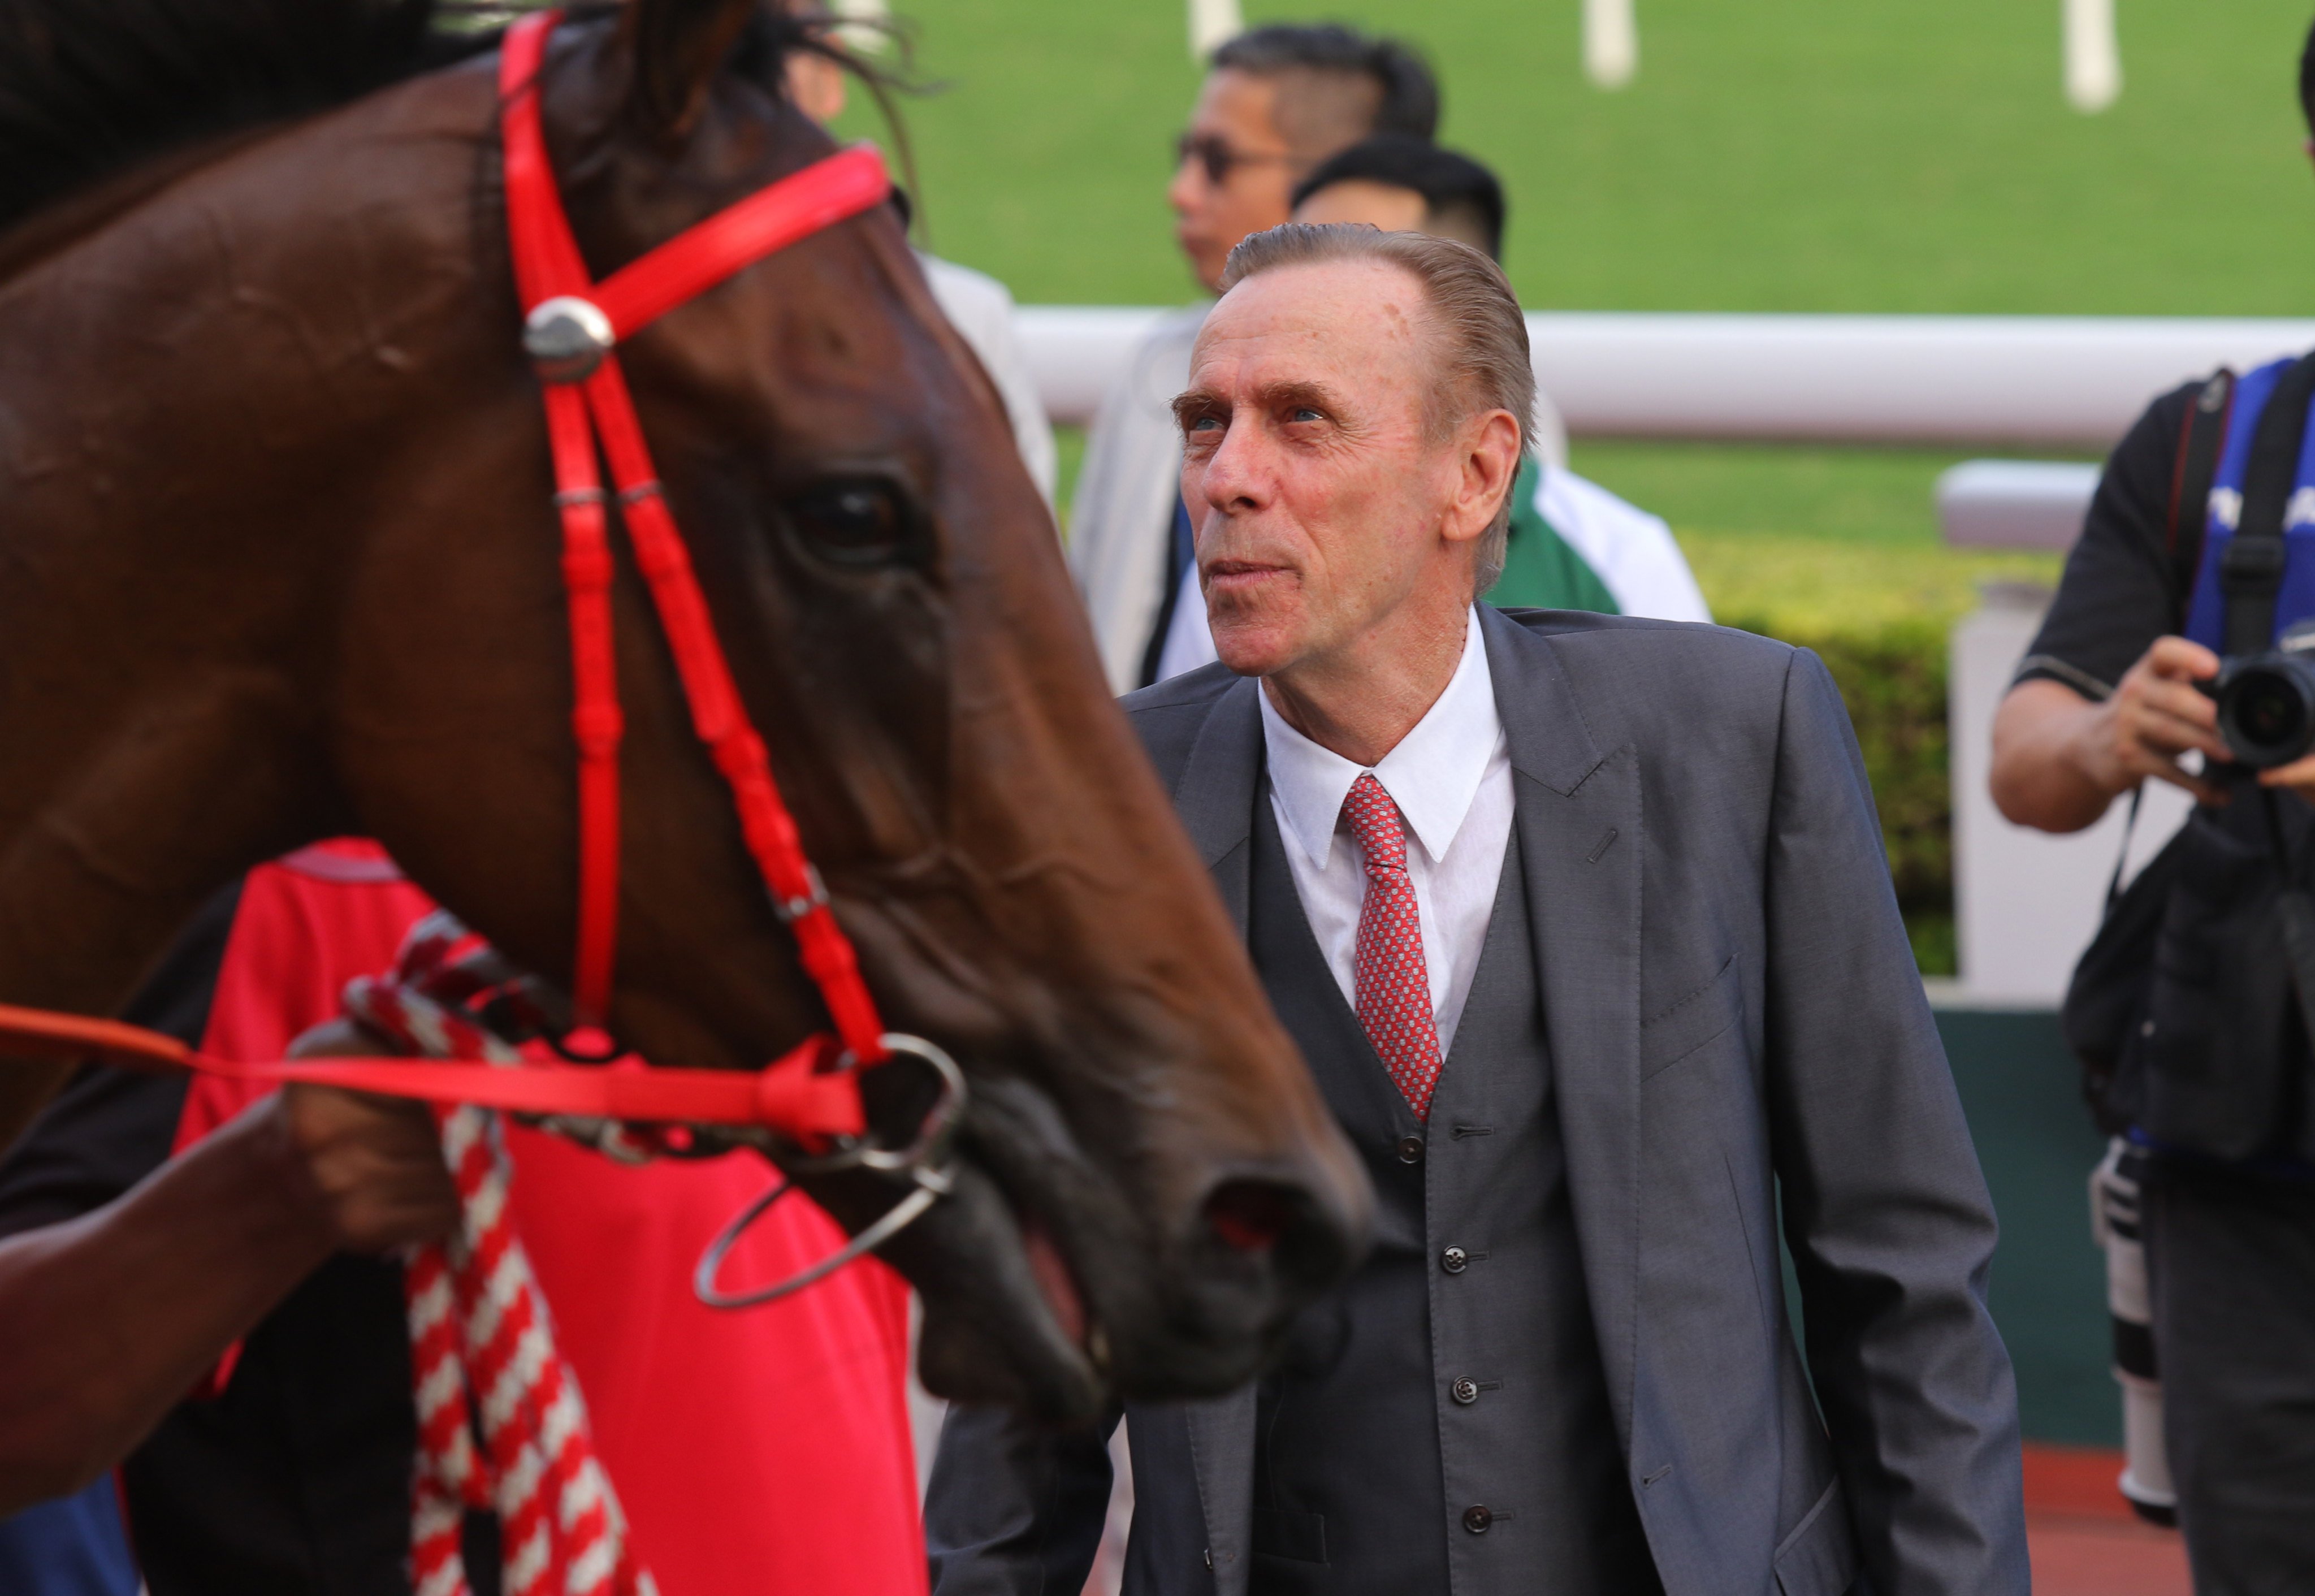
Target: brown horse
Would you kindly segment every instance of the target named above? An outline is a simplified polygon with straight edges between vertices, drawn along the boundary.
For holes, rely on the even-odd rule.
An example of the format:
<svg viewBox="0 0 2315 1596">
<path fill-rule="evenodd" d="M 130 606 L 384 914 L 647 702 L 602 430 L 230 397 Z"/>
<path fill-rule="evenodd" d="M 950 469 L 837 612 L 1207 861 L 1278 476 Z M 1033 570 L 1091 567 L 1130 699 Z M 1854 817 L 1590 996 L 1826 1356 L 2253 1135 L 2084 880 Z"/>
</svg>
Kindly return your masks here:
<svg viewBox="0 0 2315 1596">
<path fill-rule="evenodd" d="M 335 832 L 375 835 L 438 898 L 523 964 L 557 978 L 569 969 L 574 907 L 574 746 L 545 438 L 509 272 L 489 62 L 423 70 L 423 0 L 0 0 L 0 1000 L 98 1013 L 113 1009 L 198 903 L 254 863 Z M 1248 1377 L 1294 1309 L 1349 1266 L 1367 1212 L 1364 1184 L 1282 1033 L 1102 678 L 1042 505 L 1016 457 L 989 383 L 936 309 L 889 207 L 808 239 L 666 316 L 623 351 L 641 413 L 746 699 L 891 1024 L 939 1040 L 964 1060 L 973 1087 L 958 1193 L 887 1252 L 925 1292 L 924 1375 L 936 1391 L 1082 1418 L 1113 1396 L 1212 1393 Z M 723 785 L 693 736 L 636 572 L 616 580 L 625 825 L 616 1030 L 656 1062 L 749 1068 L 824 1023 L 748 860 Z M 598 276 L 833 146 L 779 94 L 783 54 L 818 38 L 753 0 L 639 0 L 564 26 L 542 77 L 548 144 L 581 247 Z M 859 1174 L 813 1191 L 856 1228 L 891 1203 L 893 1188 Z M 62 179 L 26 189 L 20 156 L 70 147 Z M 155 78 L 172 49 L 215 67 Z M 33 1105 L 19 1085 L 0 1141 Z"/>
</svg>

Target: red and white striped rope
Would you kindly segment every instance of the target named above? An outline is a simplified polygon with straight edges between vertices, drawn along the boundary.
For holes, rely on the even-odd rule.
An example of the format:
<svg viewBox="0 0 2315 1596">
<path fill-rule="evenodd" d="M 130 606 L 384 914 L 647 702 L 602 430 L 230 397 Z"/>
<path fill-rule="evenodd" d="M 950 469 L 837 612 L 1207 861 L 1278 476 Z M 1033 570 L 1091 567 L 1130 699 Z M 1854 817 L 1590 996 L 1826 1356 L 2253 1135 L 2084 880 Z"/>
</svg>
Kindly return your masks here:
<svg viewBox="0 0 2315 1596">
<path fill-rule="evenodd" d="M 509 1212 L 510 1169 L 498 1113 L 465 1105 L 442 1113 L 443 1149 L 462 1203 L 459 1231 L 446 1243 L 412 1248 L 404 1273 L 420 1448 L 412 1494 L 412 1590 L 415 1596 L 470 1596 L 461 1543 L 465 1511 L 494 1508 L 501 1521 L 504 1596 L 657 1596 L 654 1583 L 637 1559 L 615 1492 L 594 1452 L 579 1383 L 556 1347 L 551 1315 Z M 451 917 L 438 911 L 411 930 L 394 974 L 352 981 L 345 997 L 349 1014 L 404 1052 L 519 1065 L 516 1049 L 477 1022 L 464 1000 L 498 980 L 495 957 Z"/>
</svg>

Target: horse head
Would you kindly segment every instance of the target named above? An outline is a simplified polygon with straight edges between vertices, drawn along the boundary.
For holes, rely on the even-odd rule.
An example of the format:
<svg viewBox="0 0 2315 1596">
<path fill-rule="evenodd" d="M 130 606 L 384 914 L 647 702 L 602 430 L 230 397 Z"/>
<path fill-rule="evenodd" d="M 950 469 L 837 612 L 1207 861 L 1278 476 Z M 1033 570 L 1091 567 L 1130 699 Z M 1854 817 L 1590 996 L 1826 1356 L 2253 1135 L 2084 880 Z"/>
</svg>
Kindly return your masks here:
<svg viewBox="0 0 2315 1596">
<path fill-rule="evenodd" d="M 111 1005 L 197 899 L 260 859 L 334 831 L 376 835 L 430 891 L 520 963 L 559 980 L 572 960 L 576 821 L 569 673 L 546 442 L 508 264 L 492 75 L 470 60 L 288 124 L 239 133 L 33 224 L 0 288 L 0 432 L 19 468 L 0 491 L 0 726 L 15 751 L 0 785 L 0 997 L 65 1006 Z M 936 1391 L 1083 1419 L 1113 1396 L 1215 1394 L 1249 1377 L 1296 1308 L 1351 1265 L 1368 1212 L 1364 1180 L 1265 1001 L 1207 875 L 1104 686 L 1044 507 L 1016 458 L 992 386 L 933 303 L 898 216 L 887 206 L 805 239 L 673 311 L 621 347 L 627 378 L 741 690 L 888 1023 L 952 1051 L 971 1083 L 954 1193 L 885 1251 L 925 1295 L 924 1378 Z M 639 576 L 622 546 L 613 594 L 625 735 L 616 1034 L 655 1063 L 755 1068 L 826 1023 L 688 717 Z M 756 0 L 635 0 L 561 29 L 539 78 L 547 143 L 579 245 L 597 278 L 834 146 L 781 95 L 783 55 L 812 36 Z M 858 1172 L 807 1179 L 814 1196 L 856 1230 L 891 1204 L 894 1186 Z M 900 1066 L 868 1076 L 872 1119 L 903 1126 L 923 1111 L 923 1079 Z"/>
</svg>

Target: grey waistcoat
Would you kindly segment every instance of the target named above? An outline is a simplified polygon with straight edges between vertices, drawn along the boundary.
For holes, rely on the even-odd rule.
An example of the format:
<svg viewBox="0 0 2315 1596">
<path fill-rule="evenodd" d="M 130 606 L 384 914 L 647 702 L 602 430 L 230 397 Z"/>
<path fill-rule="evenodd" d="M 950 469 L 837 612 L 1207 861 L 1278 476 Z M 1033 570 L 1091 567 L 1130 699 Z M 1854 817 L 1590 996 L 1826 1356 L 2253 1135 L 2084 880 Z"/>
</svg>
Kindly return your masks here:
<svg viewBox="0 0 2315 1596">
<path fill-rule="evenodd" d="M 1250 1589 L 1255 1596 L 1487 1596 L 1490 1592 L 1630 1596 L 1659 1590 L 1617 1444 L 1571 1214 L 1516 838 L 1510 844 L 1482 955 L 1426 1124 L 1418 1121 L 1374 1053 L 1308 928 L 1265 790 L 1256 802 L 1248 925 L 1249 947 L 1277 1010 L 1371 1175 L 1379 1200 L 1374 1252 L 1345 1289 L 1303 1316 L 1286 1359 L 1257 1396 Z"/>
</svg>

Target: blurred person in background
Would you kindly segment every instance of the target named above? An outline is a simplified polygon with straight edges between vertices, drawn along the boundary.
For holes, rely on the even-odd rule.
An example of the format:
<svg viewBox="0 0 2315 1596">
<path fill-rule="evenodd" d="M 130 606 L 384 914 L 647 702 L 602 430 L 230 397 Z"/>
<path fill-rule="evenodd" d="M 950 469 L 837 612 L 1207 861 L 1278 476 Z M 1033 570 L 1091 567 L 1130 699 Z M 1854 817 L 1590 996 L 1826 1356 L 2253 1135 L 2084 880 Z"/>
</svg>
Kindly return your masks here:
<svg viewBox="0 0 2315 1596">
<path fill-rule="evenodd" d="M 1567 608 L 1662 619 L 1709 622 L 1707 606 L 1666 523 L 1574 473 L 1567 467 L 1564 424 L 1539 387 L 1533 439 L 1515 484 L 1504 572 L 1486 597 L 1499 607 Z M 1417 140 L 1386 134 L 1344 150 L 1314 170 L 1293 191 L 1294 220 L 1317 223 L 1364 222 L 1387 231 L 1418 231 L 1456 239 L 1502 261 L 1507 212 L 1501 184 L 1492 171 L 1469 156 Z"/>
<path fill-rule="evenodd" d="M 1014 323 L 1015 303 L 1007 288 L 992 277 L 919 250 L 916 253 L 937 304 L 981 362 L 1001 401 L 1025 467 L 1050 508 L 1054 502 L 1057 485 L 1057 456 L 1051 429 L 1038 391 L 1016 343 Z M 809 52 L 794 52 L 787 58 L 786 81 L 790 100 L 805 114 L 823 125 L 830 123 L 846 109 L 847 92 L 845 70 L 835 61 Z M 803 0 L 789 0 L 790 12 L 800 16 L 834 18 L 826 9 Z"/>
<path fill-rule="evenodd" d="M 2144 1510 L 2174 1504 L 2200 1596 L 2242 1596 L 2315 1589 L 2315 1058 L 2307 1031 L 2315 951 L 2308 945 L 2315 756 L 2231 746 L 2209 694 L 2226 658 L 2265 653 L 2315 618 L 2315 547 L 2304 507 L 2315 493 L 2315 355 L 2186 384 L 2155 400 L 2113 452 L 2052 604 L 1993 723 L 1992 797 L 2009 820 L 2053 832 L 2081 831 L 2150 778 L 2185 787 L 2198 802 L 2183 829 L 2115 901 L 2069 989 L 2064 1017 L 2103 1127 L 2119 1134 L 2098 1179 L 2107 1213 L 2143 1251 L 2147 1322 L 2115 1344 L 2132 1400 L 2159 1390 L 2159 1407 L 2133 1412 L 2126 1491 Z M 2301 108 L 2315 135 L 2315 33 L 2300 65 Z"/>
<path fill-rule="evenodd" d="M 1228 253 L 1243 237 L 1289 220 L 1294 184 L 1330 155 L 1376 133 L 1396 133 L 1427 141 L 1436 131 L 1441 97 L 1430 68 L 1406 46 L 1336 24 L 1273 24 L 1250 30 L 1215 50 L 1166 194 L 1176 217 L 1175 237 L 1202 289 L 1216 292 Z M 1096 413 L 1073 498 L 1069 551 L 1111 686 L 1121 694 L 1155 680 L 1174 615 L 1184 595 L 1199 609 L 1189 525 L 1177 492 L 1182 443 L 1170 403 L 1186 382 L 1192 344 L 1211 305 L 1202 302 L 1163 319 L 1134 351 Z"/>
</svg>

